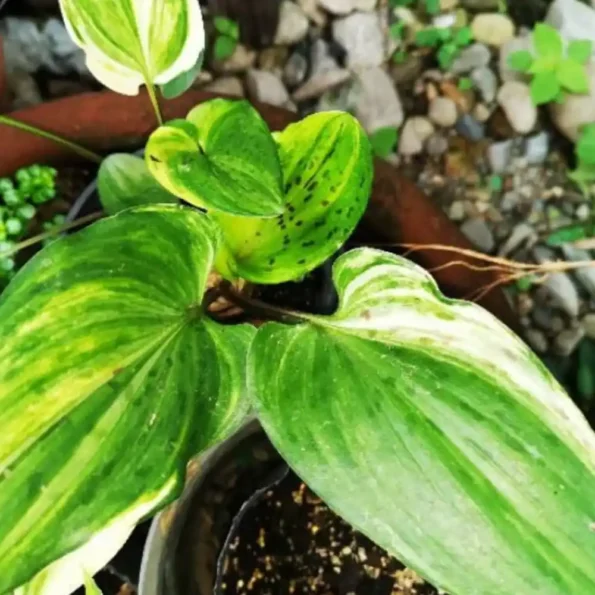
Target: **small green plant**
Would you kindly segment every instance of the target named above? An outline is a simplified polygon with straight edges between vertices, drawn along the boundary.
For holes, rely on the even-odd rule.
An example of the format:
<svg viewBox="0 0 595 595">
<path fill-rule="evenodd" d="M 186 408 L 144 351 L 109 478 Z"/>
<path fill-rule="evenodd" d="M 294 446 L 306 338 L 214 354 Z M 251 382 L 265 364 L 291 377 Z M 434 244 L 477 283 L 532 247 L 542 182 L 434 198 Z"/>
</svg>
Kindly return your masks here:
<svg viewBox="0 0 595 595">
<path fill-rule="evenodd" d="M 576 164 L 576 168 L 568 174 L 570 179 L 574 181 L 580 188 L 585 196 L 594 199 L 594 210 L 595 208 L 595 201 L 591 187 L 595 182 L 595 123 L 585 125 L 581 130 L 579 138 L 575 146 Z"/>
<path fill-rule="evenodd" d="M 17 171 L 14 180 L 7 178 L 0 178 L 0 284 L 4 283 L 13 276 L 15 268 L 15 262 L 12 256 L 1 256 L 12 251 L 14 244 L 25 235 L 29 222 L 35 217 L 38 206 L 54 198 L 56 193 L 55 184 L 57 172 L 54 168 L 38 165 L 34 165 Z"/>
<path fill-rule="evenodd" d="M 468 77 L 461 77 L 458 81 L 457 85 L 459 89 L 463 91 L 467 91 L 473 88 L 474 86 L 473 81 Z"/>
<path fill-rule="evenodd" d="M 378 157 L 385 159 L 386 158 L 393 153 L 396 147 L 399 135 L 398 130 L 394 127 L 384 127 L 377 130 L 370 135 L 370 140 L 374 154 Z"/>
<path fill-rule="evenodd" d="M 441 68 L 448 69 L 453 63 L 462 49 L 470 44 L 473 40 L 473 35 L 470 27 L 467 26 L 459 28 L 448 28 L 428 27 L 417 32 L 415 38 L 415 43 L 421 47 L 431 47 L 437 49 L 437 59 Z"/>
<path fill-rule="evenodd" d="M 410 7 L 416 3 L 424 9 L 428 14 L 432 15 L 436 14 L 440 12 L 440 0 L 390 0 L 390 4 L 391 8 L 404 7 Z"/>
<path fill-rule="evenodd" d="M 557 31 L 552 27 L 543 23 L 535 25 L 532 37 L 535 53 L 525 50 L 518 51 L 511 54 L 509 58 L 509 66 L 518 71 L 532 76 L 531 85 L 531 96 L 535 105 L 540 105 L 555 101 L 559 102 L 563 101 L 566 93 L 582 94 L 589 92 L 589 79 L 586 72 L 585 66 L 590 59 L 593 48 L 592 42 L 587 40 L 579 40 L 571 41 L 565 50 L 563 40 Z"/>
<path fill-rule="evenodd" d="M 224 60 L 230 57 L 234 53 L 239 41 L 239 26 L 237 22 L 225 17 L 218 16 L 214 18 L 214 25 L 217 35 L 215 40 L 213 52 L 216 60 Z"/>
</svg>

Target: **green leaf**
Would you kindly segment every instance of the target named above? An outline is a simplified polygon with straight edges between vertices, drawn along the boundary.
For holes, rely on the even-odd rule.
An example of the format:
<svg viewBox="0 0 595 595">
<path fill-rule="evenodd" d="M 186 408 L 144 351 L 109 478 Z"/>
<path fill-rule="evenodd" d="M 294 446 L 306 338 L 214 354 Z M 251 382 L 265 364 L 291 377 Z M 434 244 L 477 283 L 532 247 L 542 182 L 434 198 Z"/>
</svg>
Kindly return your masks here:
<svg viewBox="0 0 595 595">
<path fill-rule="evenodd" d="M 428 14 L 432 15 L 436 14 L 440 12 L 440 0 L 425 0 L 426 9 L 428 13 Z"/>
<path fill-rule="evenodd" d="M 457 85 L 460 90 L 464 91 L 472 89 L 474 86 L 473 81 L 468 77 L 463 77 L 461 78 L 460 78 Z"/>
<path fill-rule="evenodd" d="M 404 21 L 399 21 L 394 23 L 390 25 L 389 31 L 391 38 L 397 40 L 402 39 L 404 31 L 406 26 Z"/>
<path fill-rule="evenodd" d="M 174 120 L 157 129 L 150 137 L 145 152 L 145 158 L 150 171 L 159 182 L 173 194 L 196 206 L 242 216 L 274 217 L 282 212 L 283 198 L 281 169 L 275 143 L 265 123 L 257 112 L 248 102 L 216 99 L 199 105 L 190 112 L 185 120 Z"/>
<path fill-rule="evenodd" d="M 398 130 L 394 127 L 384 127 L 375 131 L 370 137 L 372 149 L 375 155 L 381 158 L 386 158 L 395 150 L 398 139 Z"/>
<path fill-rule="evenodd" d="M 540 105 L 548 103 L 555 100 L 561 89 L 560 84 L 555 73 L 551 72 L 543 72 L 535 76 L 531 82 L 530 89 L 532 101 L 536 105 Z"/>
<path fill-rule="evenodd" d="M 181 73 L 175 78 L 161 87 L 161 91 L 164 98 L 169 99 L 173 99 L 181 95 L 191 88 L 195 81 L 203 66 L 204 58 L 204 50 L 200 55 L 194 66 L 187 71 Z"/>
<path fill-rule="evenodd" d="M 216 60 L 221 61 L 225 60 L 232 56 L 237 48 L 238 42 L 234 39 L 230 37 L 223 35 L 219 35 L 216 40 L 214 47 L 214 56 Z"/>
<path fill-rule="evenodd" d="M 572 93 L 588 93 L 589 89 L 589 79 L 586 74 L 584 66 L 572 60 L 566 59 L 561 62 L 557 72 L 558 81 L 563 88 Z"/>
<path fill-rule="evenodd" d="M 92 577 L 87 573 L 85 573 L 85 595 L 102 595 L 102 593 Z"/>
<path fill-rule="evenodd" d="M 548 235 L 546 243 L 550 246 L 560 246 L 564 244 L 574 242 L 588 237 L 587 229 L 586 228 L 587 224 L 585 223 L 578 224 L 561 228 L 552 232 Z"/>
<path fill-rule="evenodd" d="M 205 45 L 204 30 L 200 8 L 195 0 L 180 0 L 164 2 L 160 0 L 59 0 L 66 27 L 71 37 L 86 53 L 86 64 L 94 76 L 109 88 L 126 95 L 136 95 L 141 84 L 166 84 L 193 67 Z"/>
<path fill-rule="evenodd" d="M 187 460 L 233 431 L 248 411 L 243 395 L 245 356 L 254 331 L 250 326 L 220 326 L 202 313 L 201 303 L 219 240 L 218 228 L 202 213 L 192 209 L 161 205 L 130 209 L 49 245 L 23 268 L 0 298 L 0 470 L 0 594 L 22 585 L 51 563 L 88 543 L 110 527 L 130 528 L 179 495 L 183 487 Z"/>
<path fill-rule="evenodd" d="M 127 208 L 149 204 L 170 203 L 178 203 L 177 198 L 160 185 L 150 173 L 143 159 L 137 156 L 121 153 L 123 154 L 113 154 L 104 159 L 99 169 L 97 181 L 99 197 L 102 205 L 107 213 L 113 215 Z"/>
<path fill-rule="evenodd" d="M 552 59 L 558 59 L 562 58 L 564 48 L 562 38 L 556 29 L 549 25 L 544 23 L 537 23 L 533 32 L 533 42 L 537 53 L 540 57 Z"/>
<path fill-rule="evenodd" d="M 231 19 L 224 17 L 218 16 L 214 18 L 214 25 L 216 30 L 221 34 L 229 37 L 237 41 L 239 40 L 240 31 L 239 30 L 239 26 L 237 22 Z"/>
<path fill-rule="evenodd" d="M 454 41 L 458 47 L 464 47 L 470 44 L 473 40 L 473 34 L 471 29 L 468 25 L 457 30 L 454 36 Z"/>
<path fill-rule="evenodd" d="M 508 64 L 511 68 L 515 70 L 523 73 L 528 72 L 534 62 L 534 58 L 531 52 L 525 50 L 513 52 L 508 58 Z"/>
<path fill-rule="evenodd" d="M 218 270 L 227 278 L 241 277 L 252 282 L 270 284 L 298 279 L 328 259 L 349 237 L 366 209 L 370 193 L 373 175 L 372 151 L 367 136 L 355 118 L 344 112 L 326 112 L 316 114 L 288 127 L 276 136 L 285 182 L 285 206 L 282 215 L 274 219 L 246 219 L 217 214 L 216 218 L 223 230 L 225 244 L 216 261 Z"/>
<path fill-rule="evenodd" d="M 581 341 L 578 350 L 579 367 L 577 377 L 577 386 L 579 395 L 586 405 L 590 406 L 595 398 L 595 341 L 588 338 Z"/>
<path fill-rule="evenodd" d="M 340 297 L 340 308 L 330 317 L 304 316 L 308 322 L 288 327 L 272 322 L 259 328 L 248 357 L 249 387 L 260 420 L 276 448 L 297 473 L 335 512 L 448 594 L 484 595 L 582 595 L 595 592 L 595 535 L 592 524 L 595 517 L 595 437 L 586 420 L 542 364 L 515 334 L 477 305 L 445 299 L 428 273 L 398 256 L 362 248 L 338 258 L 333 274 Z"/>
<path fill-rule="evenodd" d="M 569 42 L 567 50 L 567 54 L 568 58 L 580 64 L 585 65 L 591 58 L 593 51 L 593 43 L 589 40 L 574 40 Z"/>
<path fill-rule="evenodd" d="M 581 136 L 580 136 L 576 146 L 576 154 L 580 162 L 584 164 L 595 165 L 595 124 L 591 124 L 584 127 L 581 131 Z"/>
<path fill-rule="evenodd" d="M 442 69 L 448 69 L 452 64 L 459 53 L 459 49 L 454 43 L 450 42 L 443 45 L 440 49 L 438 53 L 438 61 Z"/>
<path fill-rule="evenodd" d="M 418 46 L 423 47 L 433 47 L 437 45 L 440 41 L 440 29 L 431 27 L 418 31 L 415 36 L 415 41 Z"/>
<path fill-rule="evenodd" d="M 560 61 L 559 59 L 553 59 L 545 57 L 537 57 L 533 62 L 529 68 L 528 72 L 535 75 L 543 73 L 555 73 L 559 65 Z"/>
</svg>

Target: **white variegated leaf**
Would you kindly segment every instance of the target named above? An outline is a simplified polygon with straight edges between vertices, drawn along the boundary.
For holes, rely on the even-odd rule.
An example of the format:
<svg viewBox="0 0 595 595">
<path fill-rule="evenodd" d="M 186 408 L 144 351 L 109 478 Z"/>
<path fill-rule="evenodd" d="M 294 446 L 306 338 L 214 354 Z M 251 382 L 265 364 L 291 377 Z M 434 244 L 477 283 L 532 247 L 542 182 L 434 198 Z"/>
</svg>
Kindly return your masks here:
<svg viewBox="0 0 595 595">
<path fill-rule="evenodd" d="M 142 84 L 166 84 L 182 73 L 189 71 L 197 62 L 205 43 L 203 22 L 198 1 L 192 0 L 59 0 L 66 26 L 72 38 L 86 53 L 88 67 L 95 77 L 106 86 L 124 95 L 135 95 Z"/>
</svg>

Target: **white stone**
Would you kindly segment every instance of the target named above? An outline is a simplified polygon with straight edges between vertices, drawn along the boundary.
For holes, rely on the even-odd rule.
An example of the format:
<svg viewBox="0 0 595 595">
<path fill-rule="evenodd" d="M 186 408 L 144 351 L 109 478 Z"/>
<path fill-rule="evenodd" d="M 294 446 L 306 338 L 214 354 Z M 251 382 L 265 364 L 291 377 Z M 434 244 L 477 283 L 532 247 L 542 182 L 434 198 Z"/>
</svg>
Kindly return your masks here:
<svg viewBox="0 0 595 595">
<path fill-rule="evenodd" d="M 320 7 L 334 15 L 343 16 L 357 10 L 360 11 L 374 11 L 378 0 L 317 0 Z"/>
<path fill-rule="evenodd" d="M 486 67 L 489 63 L 491 58 L 491 54 L 489 49 L 485 44 L 475 43 L 463 49 L 455 60 L 450 68 L 451 72 L 458 74 L 465 74 L 477 68 Z"/>
<path fill-rule="evenodd" d="M 530 89 L 528 85 L 517 81 L 507 81 L 500 89 L 497 96 L 498 103 L 502 108 L 506 115 L 508 120 L 515 131 L 520 134 L 527 134 L 533 129 L 537 121 L 538 113 L 536 106 L 533 103 L 530 94 Z"/>
<path fill-rule="evenodd" d="M 390 76 L 380 67 L 360 69 L 355 71 L 355 76 L 357 100 L 355 115 L 367 132 L 371 133 L 380 128 L 387 127 L 400 127 L 404 119 L 403 107 L 397 90 Z"/>
<path fill-rule="evenodd" d="M 586 71 L 589 78 L 589 84 L 590 88 L 589 93 L 584 95 L 572 94 L 566 94 L 564 102 L 560 104 L 553 102 L 548 105 L 553 120 L 559 130 L 568 138 L 574 142 L 578 139 L 582 127 L 586 124 L 595 122 L 595 63 L 592 62 L 586 65 Z"/>
<path fill-rule="evenodd" d="M 244 97 L 245 94 L 242 82 L 239 78 L 230 76 L 231 77 L 222 77 L 208 84 L 203 88 L 207 91 L 220 94 L 233 96 Z"/>
<path fill-rule="evenodd" d="M 215 61 L 213 67 L 217 72 L 225 74 L 235 74 L 244 72 L 252 67 L 256 61 L 257 53 L 253 50 L 248 48 L 242 44 L 238 44 L 230 57 L 222 61 Z"/>
<path fill-rule="evenodd" d="M 348 16 L 335 20 L 332 27 L 334 39 L 347 51 L 346 66 L 351 69 L 365 67 L 379 66 L 384 62 L 385 54 L 384 37 L 379 17 L 376 13 L 364 12 L 356 12 Z"/>
<path fill-rule="evenodd" d="M 246 85 L 249 96 L 252 100 L 290 109 L 295 109 L 294 105 L 291 101 L 287 90 L 280 79 L 274 74 L 267 71 L 252 69 L 246 74 Z"/>
<path fill-rule="evenodd" d="M 424 117 L 419 116 L 409 118 L 405 123 L 401 135 L 399 145 L 399 153 L 403 155 L 415 155 L 423 152 L 424 144 L 429 137 L 434 133 L 434 127 L 430 120 Z"/>
<path fill-rule="evenodd" d="M 492 46 L 499 47 L 513 38 L 515 34 L 515 26 L 512 20 L 506 15 L 499 13 L 483 13 L 475 16 L 471 24 L 471 29 L 477 42 L 484 43 Z"/>
<path fill-rule="evenodd" d="M 301 86 L 295 90 L 292 96 L 294 101 L 299 102 L 319 97 L 329 90 L 337 87 L 345 83 L 351 79 L 351 72 L 346 69 L 337 68 L 336 70 L 325 71 L 317 74 L 312 77 Z"/>
<path fill-rule="evenodd" d="M 480 218 L 473 218 L 467 220 L 461 227 L 462 232 L 476 248 L 484 252 L 489 253 L 494 249 L 495 245 L 494 237 L 486 222 Z"/>
<path fill-rule="evenodd" d="M 306 15 L 299 5 L 290 0 L 283 0 L 280 9 L 279 22 L 274 42 L 278 45 L 292 45 L 298 43 L 306 37 L 309 26 L 309 22 Z"/>
<path fill-rule="evenodd" d="M 436 97 L 430 102 L 428 116 L 437 125 L 443 127 L 451 127 L 455 125 L 458 115 L 456 103 L 451 99 L 447 97 Z"/>
<path fill-rule="evenodd" d="M 324 27 L 327 22 L 327 15 L 320 7 L 317 0 L 298 0 L 298 3 L 309 20 L 319 27 Z"/>
<path fill-rule="evenodd" d="M 583 318 L 581 322 L 587 336 L 592 339 L 595 339 L 595 313 L 589 313 Z"/>
</svg>

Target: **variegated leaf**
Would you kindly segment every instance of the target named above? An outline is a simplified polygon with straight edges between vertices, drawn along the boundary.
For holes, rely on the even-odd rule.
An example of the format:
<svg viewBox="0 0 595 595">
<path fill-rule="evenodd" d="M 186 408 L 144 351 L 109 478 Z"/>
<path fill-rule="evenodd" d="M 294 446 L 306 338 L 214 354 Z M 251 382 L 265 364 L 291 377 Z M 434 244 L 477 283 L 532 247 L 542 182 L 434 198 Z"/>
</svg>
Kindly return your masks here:
<svg viewBox="0 0 595 595">
<path fill-rule="evenodd" d="M 329 258 L 349 237 L 363 214 L 368 203 L 373 177 L 372 151 L 368 138 L 359 124 L 350 114 L 339 112 L 327 112 L 311 116 L 298 123 L 291 125 L 275 137 L 278 143 L 285 186 L 285 203 L 283 213 L 274 219 L 249 219 L 221 214 L 214 215 L 223 229 L 224 243 L 216 261 L 218 270 L 229 279 L 240 277 L 253 282 L 271 284 L 298 279 Z"/>
<path fill-rule="evenodd" d="M 200 305 L 219 239 L 217 229 L 204 214 L 191 209 L 172 206 L 155 206 L 128 210 L 48 246 L 23 268 L 0 298 L 0 510 L 0 594 L 25 583 L 46 566 L 85 544 L 108 526 L 132 526 L 175 497 L 182 488 L 187 459 L 235 429 L 247 410 L 243 399 L 245 354 L 254 330 L 246 326 L 221 326 L 204 316 Z"/>
<path fill-rule="evenodd" d="M 158 183 L 149 171 L 143 158 L 134 155 L 123 153 L 119 153 L 111 155 L 104 159 L 99 169 L 97 179 L 97 185 L 100 201 L 106 212 L 112 215 L 128 208 L 152 204 L 177 203 L 177 198 L 170 193 Z"/>
<path fill-rule="evenodd" d="M 248 102 L 222 99 L 215 99 L 199 105 L 191 110 L 186 119 L 171 121 L 160 127 L 151 136 L 146 147 L 145 158 L 150 171 L 161 184 L 173 194 L 196 206 L 211 210 L 251 217 L 273 217 L 282 211 L 283 200 L 281 167 L 274 140 L 264 121 L 258 113 Z"/>
<path fill-rule="evenodd" d="M 126 95 L 136 95 L 141 84 L 165 84 L 194 67 L 205 45 L 203 22 L 198 2 L 193 0 L 59 0 L 65 23 L 72 38 L 86 53 L 87 65 L 96 78 L 110 89 Z"/>
<path fill-rule="evenodd" d="M 491 315 L 476 305 L 443 298 L 429 274 L 401 257 L 362 248 L 343 255 L 335 264 L 334 277 L 341 298 L 337 313 L 328 317 L 306 316 L 307 322 L 289 328 L 273 322 L 259 329 L 249 355 L 249 385 L 260 419 L 276 447 L 302 478 L 340 515 L 426 578 L 452 595 L 582 595 L 595 592 L 595 438 L 585 419 L 528 347 Z"/>
</svg>

